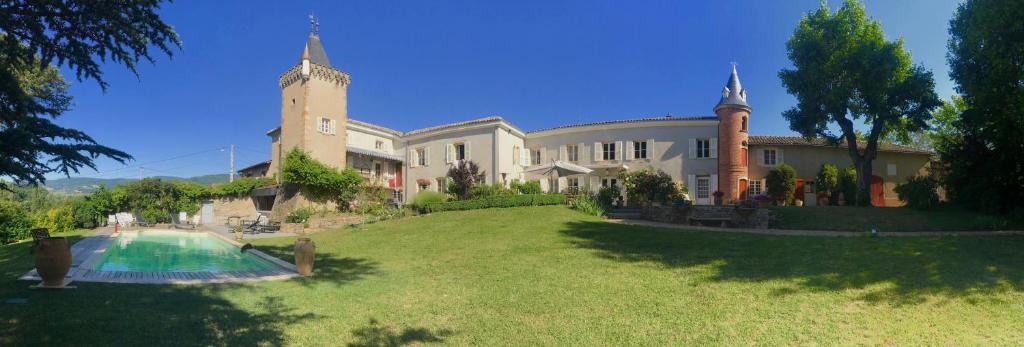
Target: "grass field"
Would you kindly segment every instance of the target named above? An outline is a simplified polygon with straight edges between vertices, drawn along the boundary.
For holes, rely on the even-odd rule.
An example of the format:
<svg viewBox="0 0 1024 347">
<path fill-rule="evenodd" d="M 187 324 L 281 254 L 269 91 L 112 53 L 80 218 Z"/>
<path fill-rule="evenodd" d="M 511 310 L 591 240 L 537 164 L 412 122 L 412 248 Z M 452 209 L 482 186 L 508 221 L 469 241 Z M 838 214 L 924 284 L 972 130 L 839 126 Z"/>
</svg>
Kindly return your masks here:
<svg viewBox="0 0 1024 347">
<path fill-rule="evenodd" d="M 812 230 L 870 231 L 873 227 L 881 231 L 901 232 L 910 231 L 965 231 L 988 230 L 1024 230 L 1024 220 L 1011 220 L 1004 216 L 987 215 L 969 211 L 953 206 L 944 206 L 931 210 L 924 211 L 907 208 L 838 206 L 800 207 L 770 207 L 777 220 L 771 224 L 771 228 Z"/>
<path fill-rule="evenodd" d="M 611 224 L 558 206 L 438 213 L 314 235 L 319 251 L 315 278 L 233 285 L 173 286 L 78 283 L 78 289 L 44 292 L 26 290 L 29 283 L 13 279 L 32 267 L 25 243 L 0 247 L 0 299 L 29 298 L 29 305 L 0 305 L 0 345 L 399 345 L 418 342 L 460 345 L 743 345 L 843 344 L 898 345 L 1012 345 L 1024 340 L 1024 237 L 948 237 L 870 238 L 802 237 L 678 231 Z M 257 247 L 289 260 L 292 239 L 260 240 Z"/>
</svg>

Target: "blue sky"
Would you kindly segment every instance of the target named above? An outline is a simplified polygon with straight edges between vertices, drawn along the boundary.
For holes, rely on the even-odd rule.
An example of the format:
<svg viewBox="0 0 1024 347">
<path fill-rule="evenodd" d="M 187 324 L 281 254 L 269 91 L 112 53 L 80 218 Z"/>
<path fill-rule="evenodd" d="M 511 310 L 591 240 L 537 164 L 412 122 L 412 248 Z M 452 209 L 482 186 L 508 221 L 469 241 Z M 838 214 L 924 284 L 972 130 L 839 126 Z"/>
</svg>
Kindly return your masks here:
<svg viewBox="0 0 1024 347">
<path fill-rule="evenodd" d="M 405 131 L 445 123 L 499 114 L 525 130 L 572 123 L 666 115 L 709 116 L 727 78 L 731 62 L 736 62 L 752 108 L 752 134 L 792 134 L 781 114 L 795 103 L 776 77 L 779 70 L 789 66 L 784 45 L 802 15 L 818 6 L 818 0 L 756 1 L 529 1 L 503 2 L 465 1 L 220 1 L 179 0 L 162 8 L 162 17 L 178 31 L 185 45 L 173 58 L 159 57 L 155 64 L 142 63 L 138 78 L 122 67 L 108 64 L 103 71 L 111 86 L 105 93 L 93 81 L 72 82 L 76 108 L 58 120 L 60 124 L 85 131 L 103 144 L 129 152 L 136 158 L 126 166 L 101 158 L 98 173 L 87 169 L 75 177 L 137 177 L 141 164 L 144 175 L 189 176 L 228 172 L 228 154 L 218 149 L 236 144 L 236 168 L 270 158 L 266 131 L 280 125 L 279 74 L 297 62 L 309 28 L 307 16 L 312 11 L 319 17 L 321 37 L 331 63 L 353 76 L 349 91 L 349 117 Z M 915 60 L 935 72 L 937 91 L 944 99 L 954 92 L 945 61 L 948 22 L 958 2 L 954 0 L 865 1 L 869 15 L 881 22 L 889 38 L 903 37 Z M 828 1 L 834 11 L 842 2 Z"/>
</svg>

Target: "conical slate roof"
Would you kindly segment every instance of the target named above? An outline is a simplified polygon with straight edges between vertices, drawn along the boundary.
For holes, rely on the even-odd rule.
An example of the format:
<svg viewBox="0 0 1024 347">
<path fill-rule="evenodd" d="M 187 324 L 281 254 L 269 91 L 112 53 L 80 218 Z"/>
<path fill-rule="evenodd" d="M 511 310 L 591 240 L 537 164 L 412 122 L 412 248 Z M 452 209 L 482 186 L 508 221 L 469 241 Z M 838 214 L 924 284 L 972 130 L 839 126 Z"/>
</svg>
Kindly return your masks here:
<svg viewBox="0 0 1024 347">
<path fill-rule="evenodd" d="M 715 108 L 716 112 L 720 108 L 728 106 L 736 106 L 748 109 L 750 108 L 746 101 L 746 90 L 742 88 L 735 65 L 733 65 L 732 72 L 726 85 L 722 92 L 722 96 Z"/>
<path fill-rule="evenodd" d="M 300 64 L 303 59 L 307 58 L 313 63 L 324 66 L 332 67 L 326 54 L 318 35 L 313 34 L 311 33 L 304 48 L 302 55 L 300 57 Z"/>
</svg>

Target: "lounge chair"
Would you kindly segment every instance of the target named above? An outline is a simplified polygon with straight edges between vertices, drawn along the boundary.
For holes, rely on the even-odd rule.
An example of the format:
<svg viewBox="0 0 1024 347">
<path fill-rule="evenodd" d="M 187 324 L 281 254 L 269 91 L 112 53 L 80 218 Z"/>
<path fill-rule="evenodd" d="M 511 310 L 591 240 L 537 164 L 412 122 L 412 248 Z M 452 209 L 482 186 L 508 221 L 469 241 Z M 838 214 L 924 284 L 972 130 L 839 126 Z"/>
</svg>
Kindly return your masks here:
<svg viewBox="0 0 1024 347">
<path fill-rule="evenodd" d="M 30 249 L 30 254 L 33 254 L 40 241 L 47 238 L 51 237 L 49 233 L 47 228 L 37 228 L 31 230 L 31 235 L 33 239 L 33 243 Z"/>
<path fill-rule="evenodd" d="M 172 227 L 176 229 L 188 229 L 193 230 L 195 229 L 195 225 L 187 223 L 183 223 L 179 220 L 178 215 L 174 213 L 170 213 L 170 219 L 172 223 Z"/>
<path fill-rule="evenodd" d="M 243 225 L 247 225 L 244 230 L 244 232 L 250 232 L 255 234 L 260 232 L 262 228 L 261 223 L 265 217 L 262 215 L 257 215 L 256 219 L 252 221 L 243 221 Z"/>
<path fill-rule="evenodd" d="M 138 214 L 134 214 L 133 216 L 134 216 L 136 224 L 137 225 L 141 227 L 151 227 L 155 224 L 154 223 L 146 221 L 142 216 Z"/>
</svg>

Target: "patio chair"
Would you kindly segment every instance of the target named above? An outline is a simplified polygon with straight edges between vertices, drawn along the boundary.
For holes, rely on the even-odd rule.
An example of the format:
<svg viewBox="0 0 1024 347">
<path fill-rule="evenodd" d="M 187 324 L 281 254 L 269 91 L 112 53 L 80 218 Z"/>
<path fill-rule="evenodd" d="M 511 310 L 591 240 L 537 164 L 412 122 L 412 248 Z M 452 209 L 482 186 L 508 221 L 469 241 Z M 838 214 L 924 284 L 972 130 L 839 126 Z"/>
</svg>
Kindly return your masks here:
<svg viewBox="0 0 1024 347">
<path fill-rule="evenodd" d="M 153 223 L 145 220 L 142 216 L 138 214 L 133 214 L 134 217 L 137 225 L 141 227 L 151 227 L 155 224 Z"/>
<path fill-rule="evenodd" d="M 182 223 L 178 217 L 178 215 L 174 213 L 170 213 L 170 219 L 172 223 L 172 227 L 176 229 L 188 229 L 193 230 L 195 229 L 195 225 L 186 223 Z"/>
<path fill-rule="evenodd" d="M 47 228 L 36 228 L 31 230 L 31 235 L 33 239 L 32 245 L 30 248 L 30 254 L 33 254 L 40 241 L 50 237 L 50 235 Z"/>
<path fill-rule="evenodd" d="M 251 221 L 251 223 L 243 223 L 245 224 L 249 224 L 245 227 L 244 232 L 256 233 L 259 233 L 261 228 L 262 228 L 261 223 L 263 221 L 264 217 L 263 215 L 258 215 L 255 220 Z"/>
</svg>

